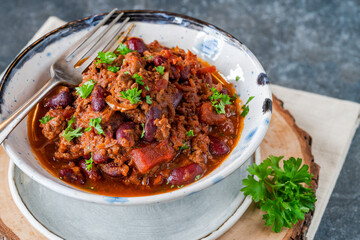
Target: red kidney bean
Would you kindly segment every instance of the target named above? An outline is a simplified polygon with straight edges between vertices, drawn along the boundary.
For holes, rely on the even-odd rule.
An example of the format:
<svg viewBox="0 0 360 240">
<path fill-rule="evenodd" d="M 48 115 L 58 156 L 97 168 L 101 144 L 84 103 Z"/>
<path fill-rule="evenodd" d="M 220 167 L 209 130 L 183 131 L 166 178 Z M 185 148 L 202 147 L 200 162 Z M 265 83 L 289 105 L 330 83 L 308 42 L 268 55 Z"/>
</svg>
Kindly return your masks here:
<svg viewBox="0 0 360 240">
<path fill-rule="evenodd" d="M 146 114 L 145 131 L 144 139 L 149 142 L 151 142 L 154 140 L 157 128 L 157 127 L 154 122 L 155 120 L 160 118 L 161 116 L 161 110 L 159 106 L 155 105 L 151 105 L 151 106 Z"/>
<path fill-rule="evenodd" d="M 164 57 L 160 55 L 156 56 L 154 58 L 154 64 L 155 66 L 159 66 L 167 61 L 168 60 Z"/>
<path fill-rule="evenodd" d="M 108 160 L 110 158 L 106 155 L 103 155 L 99 153 L 94 153 L 92 157 L 93 157 L 93 162 L 97 164 L 103 163 L 104 162 Z"/>
<path fill-rule="evenodd" d="M 221 91 L 220 92 L 220 93 L 228 95 L 228 90 L 227 89 L 223 87 Z"/>
<path fill-rule="evenodd" d="M 177 185 L 181 185 L 189 183 L 194 181 L 196 177 L 197 176 L 202 174 L 203 170 L 200 166 L 199 164 L 193 163 L 192 164 L 172 170 L 172 171 L 168 179 L 168 182 L 171 184 Z"/>
<path fill-rule="evenodd" d="M 117 177 L 126 176 L 129 170 L 129 167 L 126 165 L 125 164 L 121 165 L 121 166 L 116 163 L 112 162 L 105 164 L 101 164 L 100 167 L 103 172 L 108 175 L 113 177 Z"/>
<path fill-rule="evenodd" d="M 212 136 L 209 135 L 210 142 L 209 147 L 210 153 L 217 156 L 224 155 L 230 152 L 230 148 L 228 147 L 226 143 L 219 139 L 219 138 Z"/>
<path fill-rule="evenodd" d="M 181 80 L 185 80 L 189 78 L 190 72 L 190 67 L 189 65 L 185 65 L 184 67 L 180 72 L 180 78 Z"/>
<path fill-rule="evenodd" d="M 173 104 L 172 104 L 175 109 L 179 104 L 181 101 L 183 96 L 183 92 L 182 91 L 178 89 L 177 91 L 173 96 Z"/>
<path fill-rule="evenodd" d="M 134 123 L 130 122 L 126 122 L 128 123 L 124 123 L 119 126 L 116 132 L 116 138 L 119 144 L 123 146 L 124 147 L 130 147 L 134 145 L 135 143 L 133 132 L 134 127 L 135 127 Z"/>
<path fill-rule="evenodd" d="M 100 112 L 105 106 L 105 96 L 103 88 L 99 85 L 97 85 L 93 90 L 91 96 L 92 96 L 91 103 L 92 110 L 96 112 Z"/>
<path fill-rule="evenodd" d="M 136 38 L 130 38 L 127 42 L 128 48 L 134 51 L 136 51 L 140 53 L 141 55 L 145 50 L 146 52 L 147 48 L 145 44 L 142 39 Z"/>
<path fill-rule="evenodd" d="M 71 93 L 63 91 L 56 95 L 50 98 L 45 105 L 45 107 L 55 108 L 60 106 L 61 107 L 65 107 L 71 104 L 72 102 L 72 97 Z"/>
<path fill-rule="evenodd" d="M 83 185 L 85 184 L 85 179 L 83 175 L 80 172 L 77 174 L 74 173 L 73 169 L 69 168 L 64 168 L 66 169 L 61 169 L 59 172 L 60 177 L 67 181 Z"/>
<path fill-rule="evenodd" d="M 84 160 L 80 160 L 79 163 L 80 168 L 82 169 L 88 178 L 94 181 L 97 181 L 101 179 L 101 174 L 97 168 L 94 164 L 92 164 L 92 168 L 90 169 L 87 168 L 86 161 Z"/>
</svg>

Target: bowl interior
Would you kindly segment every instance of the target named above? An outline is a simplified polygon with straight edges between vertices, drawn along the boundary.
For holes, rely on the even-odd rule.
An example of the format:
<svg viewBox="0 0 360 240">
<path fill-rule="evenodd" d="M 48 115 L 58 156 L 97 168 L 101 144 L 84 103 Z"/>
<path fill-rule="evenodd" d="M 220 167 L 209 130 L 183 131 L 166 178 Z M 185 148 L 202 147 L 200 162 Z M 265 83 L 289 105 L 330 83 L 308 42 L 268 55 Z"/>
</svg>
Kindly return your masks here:
<svg viewBox="0 0 360 240">
<path fill-rule="evenodd" d="M 27 119 L 24 119 L 3 144 L 6 151 L 15 162 L 24 172 L 35 180 L 54 190 L 64 194 L 85 200 L 103 203 L 116 203 L 137 204 L 157 202 L 178 198 L 201 190 L 222 180 L 245 162 L 254 152 L 261 142 L 269 125 L 271 114 L 271 94 L 266 75 L 262 67 L 254 55 L 241 43 L 229 35 L 211 25 L 183 16 L 166 13 L 139 11 L 130 11 L 124 15 L 130 15 L 136 26 L 131 35 L 143 38 L 147 44 L 157 39 L 162 45 L 170 47 L 177 46 L 195 53 L 204 60 L 216 66 L 226 80 L 234 84 L 242 103 L 246 102 L 250 96 L 256 96 L 249 104 L 250 111 L 245 119 L 244 126 L 239 143 L 228 158 L 218 168 L 201 180 L 186 187 L 173 192 L 146 197 L 126 198 L 112 198 L 84 192 L 74 188 L 54 177 L 41 167 L 35 157 L 28 142 L 27 129 Z M 49 68 L 56 58 L 101 20 L 103 14 L 70 23 L 46 35 L 26 49 L 16 58 L 7 71 L 2 80 L 3 86 L 1 93 L 2 101 L 0 119 L 4 120 L 12 112 L 19 107 L 41 87 L 50 77 Z M 235 81 L 237 75 L 241 79 Z"/>
</svg>

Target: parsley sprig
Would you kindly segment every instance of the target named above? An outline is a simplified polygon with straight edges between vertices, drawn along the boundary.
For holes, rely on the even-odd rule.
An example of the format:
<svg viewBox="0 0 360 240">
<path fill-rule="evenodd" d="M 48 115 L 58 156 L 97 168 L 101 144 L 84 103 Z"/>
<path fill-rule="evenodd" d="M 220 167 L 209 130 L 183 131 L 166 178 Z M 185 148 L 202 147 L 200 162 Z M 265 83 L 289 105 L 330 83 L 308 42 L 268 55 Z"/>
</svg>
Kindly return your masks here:
<svg viewBox="0 0 360 240">
<path fill-rule="evenodd" d="M 161 66 L 156 66 L 155 68 L 157 72 L 159 72 L 162 76 L 164 73 L 165 67 L 160 65 Z"/>
<path fill-rule="evenodd" d="M 144 85 L 145 83 L 143 81 L 143 77 L 136 73 L 131 77 L 136 80 L 134 81 L 140 85 Z"/>
<path fill-rule="evenodd" d="M 242 117 L 244 118 L 248 113 L 249 111 L 249 107 L 248 105 L 250 101 L 255 97 L 253 96 L 251 96 L 247 101 L 241 108 L 242 109 L 241 116 Z"/>
<path fill-rule="evenodd" d="M 45 124 L 54 118 L 55 117 L 49 117 L 51 116 L 47 115 L 45 116 L 40 119 L 39 120 L 40 123 Z"/>
<path fill-rule="evenodd" d="M 120 68 L 115 66 L 110 66 L 106 69 L 114 73 L 118 72 Z"/>
<path fill-rule="evenodd" d="M 191 137 L 189 136 L 194 136 L 194 133 L 192 129 L 186 132 L 186 136 Z"/>
<path fill-rule="evenodd" d="M 133 52 L 133 50 L 129 49 L 125 44 L 121 43 L 120 43 L 117 49 L 117 52 L 121 53 L 120 54 L 125 56 L 127 54 L 131 52 Z"/>
<path fill-rule="evenodd" d="M 87 132 L 91 130 L 91 127 L 95 127 L 94 128 L 97 132 L 97 134 L 101 134 L 105 136 L 105 134 L 100 124 L 102 120 L 102 118 L 101 117 L 97 117 L 99 118 L 90 119 L 89 127 L 84 130 L 85 131 Z"/>
<path fill-rule="evenodd" d="M 147 95 L 146 98 L 146 103 L 151 104 L 152 104 L 152 100 L 150 95 Z"/>
<path fill-rule="evenodd" d="M 229 95 L 218 92 L 213 86 L 211 89 L 211 90 L 213 94 L 208 98 L 212 101 L 212 105 L 215 109 L 218 114 L 225 114 L 225 105 L 232 104 L 231 100 L 230 102 L 230 97 Z"/>
<path fill-rule="evenodd" d="M 141 123 L 142 128 L 143 128 L 141 136 L 141 138 L 143 138 L 145 134 L 145 124 L 143 123 Z"/>
<path fill-rule="evenodd" d="M 91 152 L 91 158 L 87 160 L 85 160 L 86 168 L 87 170 L 91 170 L 93 166 L 93 157 Z"/>
<path fill-rule="evenodd" d="M 140 97 L 142 90 L 139 90 L 136 86 L 135 88 L 129 89 L 126 91 L 121 91 L 120 93 L 120 97 L 125 98 L 123 99 L 128 99 L 131 103 L 132 104 L 136 104 L 141 101 L 141 97 Z"/>
<path fill-rule="evenodd" d="M 93 89 L 96 83 L 94 80 L 90 79 L 89 81 L 85 82 L 82 86 L 74 88 L 76 89 L 76 94 L 81 96 L 81 97 L 85 99 L 86 98 L 89 96 Z"/>
<path fill-rule="evenodd" d="M 183 144 L 179 149 L 179 151 L 186 150 L 184 149 L 189 149 L 190 148 L 183 140 Z"/>
<path fill-rule="evenodd" d="M 108 52 L 98 52 L 97 60 L 96 64 L 104 63 L 107 64 L 112 64 L 112 63 L 117 57 L 115 53 L 110 51 Z"/>
<path fill-rule="evenodd" d="M 70 142 L 74 138 L 82 136 L 83 133 L 81 132 L 82 128 L 81 127 L 74 130 L 72 127 L 72 125 L 75 121 L 75 116 L 71 116 L 73 117 L 68 121 L 68 125 L 63 134 L 62 135 L 66 140 Z"/>
<path fill-rule="evenodd" d="M 279 163 L 283 158 L 283 156 L 278 157 L 270 156 L 264 162 L 258 165 L 249 166 L 248 171 L 251 174 L 242 182 L 245 187 L 240 190 L 247 196 L 251 196 L 261 209 L 267 213 L 263 215 L 266 227 L 273 225 L 272 230 L 279 233 L 284 226 L 290 228 L 299 220 L 303 220 L 307 212 L 314 209 L 314 204 L 316 201 L 315 192 L 310 188 L 303 186 L 304 183 L 310 185 L 313 176 L 308 171 L 308 165 L 301 166 L 302 162 L 300 158 L 296 159 L 293 157 L 283 161 L 283 169 L 281 169 Z M 251 175 L 256 175 L 256 179 Z"/>
</svg>

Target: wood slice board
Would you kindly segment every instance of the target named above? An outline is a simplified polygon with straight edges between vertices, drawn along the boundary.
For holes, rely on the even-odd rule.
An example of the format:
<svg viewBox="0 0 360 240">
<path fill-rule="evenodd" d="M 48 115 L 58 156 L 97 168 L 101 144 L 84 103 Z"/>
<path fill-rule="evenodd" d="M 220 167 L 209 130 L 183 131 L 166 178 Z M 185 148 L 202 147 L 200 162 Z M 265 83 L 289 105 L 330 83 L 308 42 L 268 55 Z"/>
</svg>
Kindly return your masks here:
<svg viewBox="0 0 360 240">
<path fill-rule="evenodd" d="M 268 155 L 285 156 L 286 159 L 292 156 L 302 158 L 304 162 L 310 166 L 310 172 L 314 175 L 313 186 L 316 189 L 318 181 L 319 171 L 319 167 L 314 161 L 311 151 L 311 136 L 297 126 L 294 119 L 288 111 L 284 109 L 281 101 L 274 96 L 273 99 L 273 113 L 269 129 L 261 145 L 261 158 L 265 159 Z M 47 239 L 34 229 L 17 208 L 12 199 L 8 185 L 7 173 L 9 164 L 9 158 L 1 146 L 0 151 L 0 240 L 3 236 L 7 239 Z M 279 233 L 273 233 L 270 227 L 266 227 L 262 218 L 263 212 L 257 208 L 253 203 L 242 217 L 232 228 L 219 238 L 219 240 L 250 239 L 272 239 L 276 240 L 285 239 L 304 239 L 307 230 L 312 218 L 313 212 L 308 213 L 303 221 L 298 222 L 292 229 L 284 229 Z"/>
</svg>

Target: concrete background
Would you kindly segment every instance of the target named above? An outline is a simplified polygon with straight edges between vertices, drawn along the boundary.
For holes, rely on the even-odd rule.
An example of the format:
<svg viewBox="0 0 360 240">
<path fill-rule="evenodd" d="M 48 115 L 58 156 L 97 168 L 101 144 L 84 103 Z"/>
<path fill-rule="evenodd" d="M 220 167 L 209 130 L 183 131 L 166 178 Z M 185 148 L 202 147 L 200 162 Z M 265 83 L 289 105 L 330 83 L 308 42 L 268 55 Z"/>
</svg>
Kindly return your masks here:
<svg viewBox="0 0 360 240">
<path fill-rule="evenodd" d="M 0 67 L 1 71 L 5 68 L 49 16 L 54 15 L 66 21 L 70 21 L 97 13 L 107 12 L 115 7 L 122 9 L 140 9 L 163 10 L 184 14 L 209 22 L 229 32 L 245 44 L 258 58 L 267 72 L 271 82 L 283 86 L 307 91 L 337 98 L 360 102 L 360 1 L 353 0 L 341 1 L 276 1 L 256 0 L 234 1 L 229 0 L 203 1 L 173 1 L 157 0 L 153 1 L 137 0 L 130 1 L 114 0 L 56 0 L 52 1 L 36 0 L 2 0 L 0 6 Z M 353 141 L 337 183 L 317 233 L 316 239 L 359 239 L 360 233 L 360 186 L 359 181 L 360 163 L 360 130 L 358 130 Z"/>
</svg>

